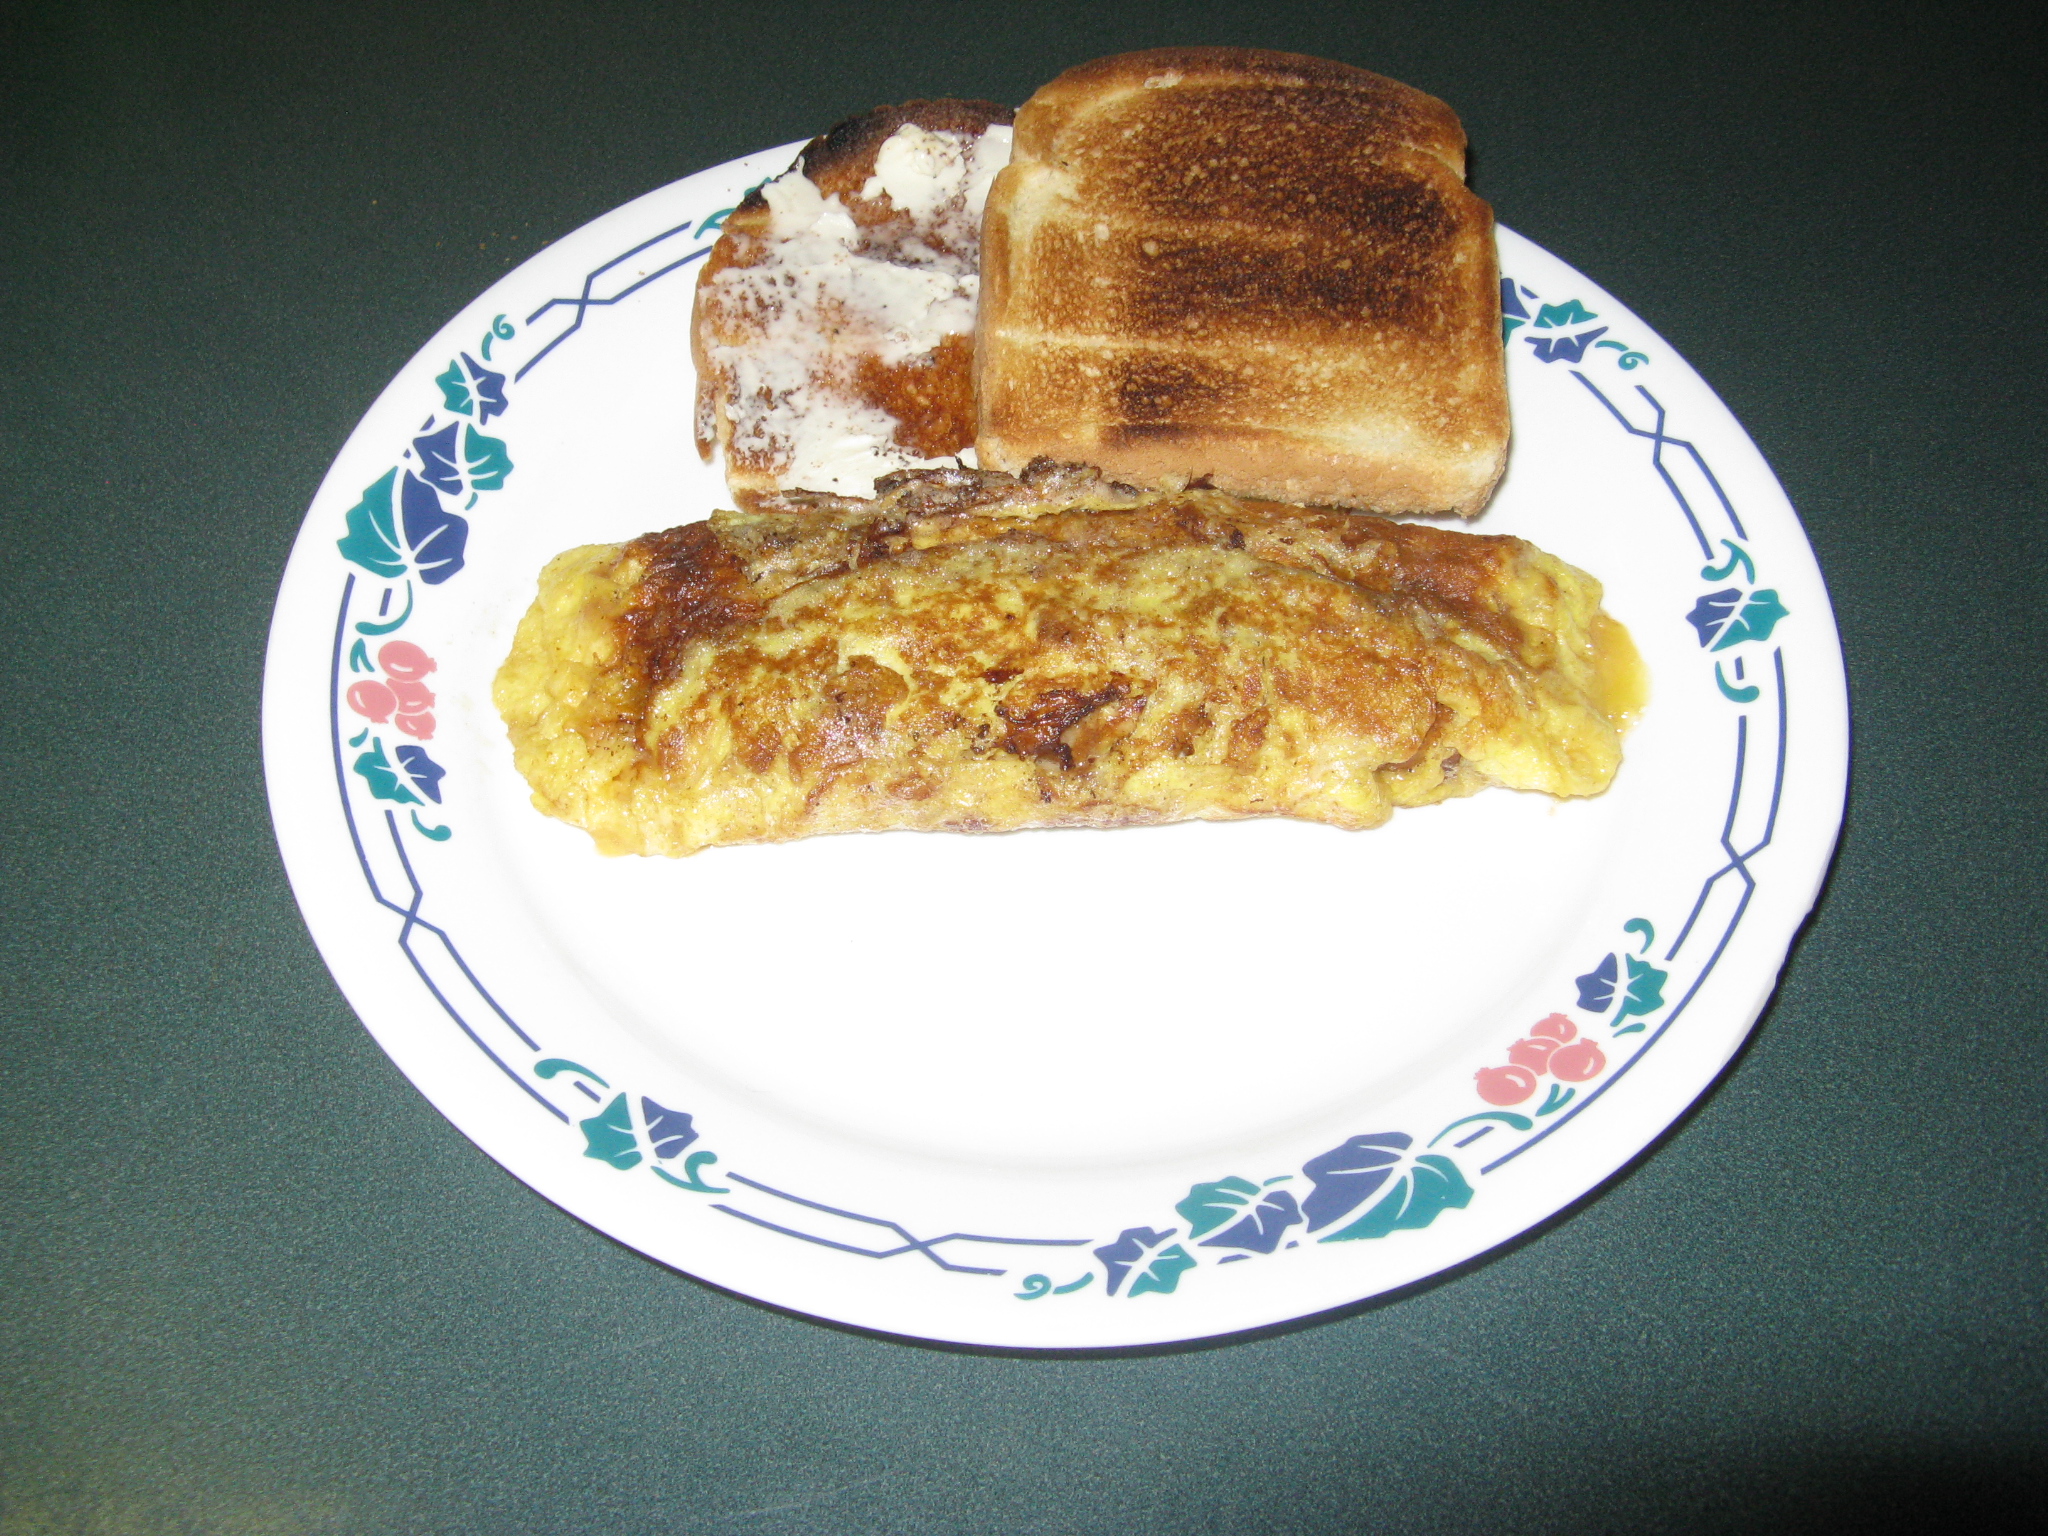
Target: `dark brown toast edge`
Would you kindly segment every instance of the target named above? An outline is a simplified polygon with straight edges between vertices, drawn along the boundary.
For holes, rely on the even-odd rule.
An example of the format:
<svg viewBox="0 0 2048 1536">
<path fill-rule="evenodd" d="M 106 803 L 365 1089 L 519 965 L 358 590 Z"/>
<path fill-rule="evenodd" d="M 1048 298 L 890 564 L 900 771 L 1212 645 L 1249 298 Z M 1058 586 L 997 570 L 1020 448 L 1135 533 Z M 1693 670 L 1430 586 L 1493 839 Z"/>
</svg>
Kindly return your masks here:
<svg viewBox="0 0 2048 1536">
<path fill-rule="evenodd" d="M 1003 104 L 977 99 L 936 98 L 881 105 L 844 119 L 808 142 L 782 174 L 800 170 L 828 196 L 838 193 L 860 223 L 876 222 L 882 210 L 864 205 L 860 196 L 882 144 L 902 127 L 912 123 L 930 132 L 960 132 L 978 136 L 992 126 L 1011 126 L 1016 112 Z M 721 226 L 721 234 L 699 274 L 691 323 L 691 351 L 697 377 L 692 433 L 700 458 L 708 464 L 717 446 L 715 389 L 700 339 L 699 312 L 703 288 L 712 276 L 735 262 L 740 238 L 765 232 L 768 210 L 761 188 L 765 182 L 749 188 Z"/>
<path fill-rule="evenodd" d="M 1245 48 L 1163 48 L 1118 55 L 1074 67 L 1043 87 L 1019 110 L 1013 164 L 996 180 L 983 233 L 982 327 L 977 338 L 978 451 L 985 466 L 1010 470 L 1040 454 L 1093 459 L 1114 474 L 1147 485 L 1170 485 L 1203 476 L 1235 494 L 1344 506 L 1386 514 L 1474 516 L 1485 507 L 1505 467 L 1509 433 L 1492 210 L 1463 183 L 1466 137 L 1451 107 L 1420 90 L 1338 61 Z M 1421 408 L 1438 417 L 1444 453 L 1342 456 L 1314 437 L 1177 415 L 1167 399 L 1180 372 L 1201 385 L 1200 367 L 1177 369 L 1173 342 L 1145 363 L 1138 405 L 1113 409 L 1099 401 L 1067 420 L 1047 410 L 1050 357 L 1006 336 L 1019 269 L 1011 251 L 1010 194 L 1026 178 L 1097 160 L 1102 148 L 1069 132 L 1104 110 L 1127 110 L 1154 88 L 1230 90 L 1252 112 L 1263 110 L 1261 85 L 1284 97 L 1295 87 L 1356 102 L 1361 119 L 1358 149 L 1417 189 L 1417 212 L 1434 214 L 1434 221 L 1404 221 L 1392 234 L 1416 249 L 1411 268 L 1446 242 L 1459 248 L 1453 284 L 1436 278 L 1416 287 L 1412 307 L 1431 312 L 1449 303 L 1464 317 L 1443 367 L 1470 382 Z M 1294 301 L 1303 317 L 1358 303 L 1378 278 L 1369 267 L 1339 283 L 1333 273 L 1305 273 Z M 1147 335 L 1177 300 L 1190 323 L 1208 313 L 1196 290 L 1159 286 L 1122 290 L 1147 302 Z M 1247 269 L 1263 292 L 1278 293 L 1285 273 L 1252 263 Z M 1307 190 L 1323 192 L 1320 177 L 1301 163 Z M 1042 273 L 1034 280 L 1058 287 L 1059 279 Z"/>
</svg>

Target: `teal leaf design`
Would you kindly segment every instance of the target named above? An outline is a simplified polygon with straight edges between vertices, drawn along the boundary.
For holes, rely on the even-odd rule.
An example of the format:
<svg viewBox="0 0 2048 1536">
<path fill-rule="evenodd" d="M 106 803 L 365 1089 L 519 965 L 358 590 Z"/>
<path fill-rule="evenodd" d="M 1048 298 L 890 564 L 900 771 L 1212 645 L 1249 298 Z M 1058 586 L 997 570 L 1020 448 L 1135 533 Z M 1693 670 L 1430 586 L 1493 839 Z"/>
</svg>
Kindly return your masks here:
<svg viewBox="0 0 2048 1536">
<path fill-rule="evenodd" d="M 450 411 L 467 416 L 473 414 L 473 400 L 466 377 L 459 362 L 452 361 L 446 371 L 434 377 L 434 381 L 441 391 L 445 408 Z"/>
<path fill-rule="evenodd" d="M 375 798 L 400 804 L 415 805 L 423 803 L 404 782 L 385 754 L 381 738 L 373 738 L 369 749 L 357 757 L 352 765 L 353 771 L 363 778 Z"/>
<path fill-rule="evenodd" d="M 1294 1196 L 1288 1190 L 1270 1190 L 1244 1217 L 1223 1231 L 1204 1240 L 1202 1246 L 1234 1248 L 1264 1254 L 1274 1253 L 1289 1228 L 1303 1220 L 1301 1210 Z"/>
<path fill-rule="evenodd" d="M 1669 973 L 1632 956 L 1623 956 L 1627 971 L 1626 988 L 1613 1022 L 1617 1024 L 1631 1015 L 1646 1016 L 1664 1005 L 1662 990 Z"/>
<path fill-rule="evenodd" d="M 1469 1204 L 1473 1191 L 1455 1163 L 1443 1154 L 1426 1153 L 1418 1157 L 1393 1180 L 1385 1193 L 1350 1224 L 1320 1239 L 1323 1243 L 1381 1238 L 1397 1230 L 1413 1230 L 1427 1227 L 1443 1209 L 1460 1209 Z"/>
<path fill-rule="evenodd" d="M 609 1087 L 607 1080 L 588 1068 L 572 1060 L 557 1057 L 541 1060 L 534 1068 L 535 1074 L 543 1080 L 550 1080 L 562 1072 L 571 1072 L 587 1078 L 601 1087 Z"/>
<path fill-rule="evenodd" d="M 1718 566 L 1711 565 L 1702 568 L 1700 575 L 1703 580 L 1718 582 L 1728 580 L 1739 567 L 1744 573 L 1744 580 L 1753 584 L 1755 577 L 1754 561 L 1744 548 L 1732 541 L 1724 539 L 1721 543 L 1723 548 L 1728 552 L 1726 562 Z"/>
<path fill-rule="evenodd" d="M 621 1091 L 598 1114 L 578 1121 L 586 1139 L 585 1156 L 603 1161 L 622 1172 L 638 1165 L 642 1159 L 625 1094 Z"/>
<path fill-rule="evenodd" d="M 464 427 L 463 450 L 467 467 L 469 484 L 473 491 L 492 491 L 502 488 L 506 478 L 514 467 L 502 440 L 485 435 L 470 427 Z"/>
<path fill-rule="evenodd" d="M 349 653 L 349 667 L 352 672 L 374 673 L 376 669 L 369 656 L 366 642 L 359 638 L 354 643 Z"/>
<path fill-rule="evenodd" d="M 1197 1239 L 1241 1214 L 1259 1194 L 1260 1186 L 1237 1176 L 1230 1176 L 1218 1181 L 1198 1183 L 1191 1187 L 1188 1195 L 1174 1207 L 1189 1225 L 1189 1238 Z"/>
<path fill-rule="evenodd" d="M 675 1187 L 697 1193 L 725 1193 L 730 1191 L 727 1187 L 709 1185 L 700 1174 L 702 1168 L 719 1160 L 717 1154 L 708 1150 L 699 1150 L 684 1159 L 683 1176 L 678 1177 L 659 1167 L 652 1169 L 658 1178 Z"/>
<path fill-rule="evenodd" d="M 1597 318 L 1596 313 L 1586 309 L 1580 301 L 1575 298 L 1560 304 L 1545 304 L 1540 307 L 1535 322 L 1537 329 L 1545 329 L 1574 326 Z"/>
<path fill-rule="evenodd" d="M 419 812 L 415 810 L 409 813 L 412 824 L 417 831 L 431 841 L 439 843 L 448 841 L 452 836 L 452 828 L 444 825 L 430 826 L 420 819 Z"/>
<path fill-rule="evenodd" d="M 1738 588 L 1727 588 L 1701 597 L 1686 617 L 1698 632 L 1702 646 L 1718 652 L 1745 641 L 1768 639 L 1778 622 L 1789 615 L 1774 589 L 1756 589 L 1745 596 Z"/>
<path fill-rule="evenodd" d="M 397 618 L 384 622 L 358 621 L 355 627 L 358 633 L 365 636 L 379 636 L 391 633 L 404 625 L 410 618 L 414 604 L 413 585 L 408 581 L 405 588 L 405 605 Z"/>
<path fill-rule="evenodd" d="M 1176 1289 L 1180 1278 L 1185 1272 L 1196 1267 L 1196 1262 L 1179 1243 L 1175 1243 L 1157 1251 L 1150 1260 L 1136 1275 L 1129 1288 L 1128 1295 L 1134 1297 L 1151 1292 L 1170 1294 Z"/>
<path fill-rule="evenodd" d="M 1774 589 L 1759 589 L 1752 592 L 1713 649 L 1717 651 L 1745 641 L 1762 641 L 1768 639 L 1778 621 L 1790 616 Z"/>
<path fill-rule="evenodd" d="M 366 489 L 360 501 L 345 514 L 346 535 L 336 543 L 343 557 L 379 577 L 398 578 L 413 569 L 429 585 L 445 581 L 463 568 L 467 521 L 443 508 L 431 484 L 408 472 L 394 507 L 398 470 L 394 468 Z M 397 623 L 381 630 L 358 624 L 361 633 L 386 632 Z"/>
<path fill-rule="evenodd" d="M 1489 1111 L 1472 1114 L 1451 1122 L 1430 1139 L 1429 1145 L 1433 1146 L 1454 1130 L 1473 1123 L 1498 1121 L 1517 1131 L 1528 1131 L 1534 1123 L 1529 1117 L 1509 1111 Z"/>
<path fill-rule="evenodd" d="M 395 578 L 404 575 L 408 567 L 398 533 L 393 498 L 397 472 L 394 468 L 364 490 L 361 500 L 345 514 L 346 534 L 337 545 L 344 558 L 380 577 Z"/>
<path fill-rule="evenodd" d="M 1722 663 L 1718 661 L 1715 664 L 1715 677 L 1718 690 L 1731 701 L 1738 704 L 1746 704 L 1754 702 L 1760 695 L 1761 689 L 1753 684 L 1738 686 L 1729 682 L 1722 672 Z"/>
<path fill-rule="evenodd" d="M 478 407 L 477 421 L 479 425 L 486 424 L 495 416 L 504 414 L 508 407 L 504 374 L 482 367 L 470 354 L 464 353 L 461 360 L 468 374 Z"/>
</svg>

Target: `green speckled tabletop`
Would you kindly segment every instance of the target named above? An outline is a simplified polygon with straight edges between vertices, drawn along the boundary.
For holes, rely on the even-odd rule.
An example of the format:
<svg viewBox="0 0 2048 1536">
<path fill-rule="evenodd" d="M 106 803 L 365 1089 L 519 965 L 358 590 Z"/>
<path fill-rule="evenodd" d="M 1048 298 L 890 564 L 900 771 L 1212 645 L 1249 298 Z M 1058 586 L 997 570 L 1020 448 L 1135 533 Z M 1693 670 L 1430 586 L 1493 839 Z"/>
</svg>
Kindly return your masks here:
<svg viewBox="0 0 2048 1536">
<path fill-rule="evenodd" d="M 2043 710 L 2043 53 L 2040 26 L 1982 6 L 1575 4 L 949 7 L 779 4 L 72 4 L 0 7 L 0 655 L 5 661 L 0 1020 L 0 1533 L 1417 1531 L 2016 1528 L 2048 1494 L 2048 1352 L 2044 1352 Z M 1068 63 L 1161 42 L 1241 42 L 1332 56 L 1413 82 L 1456 105 L 1474 142 L 1474 183 L 1507 222 L 1617 293 L 1705 374 L 1757 441 L 1803 516 L 1838 608 L 1858 733 L 1849 814 L 1830 884 L 1750 1045 L 1698 1108 L 1601 1193 L 1492 1257 L 1400 1298 L 1270 1337 L 1122 1358 L 1038 1359 L 909 1346 L 776 1313 L 668 1271 L 563 1214 L 488 1161 L 391 1067 L 332 984 L 295 909 L 266 816 L 257 716 L 267 621 L 291 539 L 328 463 L 388 379 L 449 316 L 531 252 L 645 190 L 880 102 L 941 93 L 1018 101 Z"/>
</svg>

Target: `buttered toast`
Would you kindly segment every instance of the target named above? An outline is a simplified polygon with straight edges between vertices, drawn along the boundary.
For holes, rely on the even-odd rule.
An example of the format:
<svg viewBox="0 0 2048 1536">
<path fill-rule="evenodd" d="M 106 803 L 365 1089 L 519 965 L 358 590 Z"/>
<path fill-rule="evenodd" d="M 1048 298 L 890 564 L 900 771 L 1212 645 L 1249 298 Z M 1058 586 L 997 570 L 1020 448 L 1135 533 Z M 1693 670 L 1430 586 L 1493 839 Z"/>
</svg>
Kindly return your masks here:
<svg viewBox="0 0 2048 1536">
<path fill-rule="evenodd" d="M 787 173 L 751 191 L 727 219 L 697 287 L 691 338 L 698 374 L 695 437 L 703 457 L 722 447 L 729 490 L 742 507 L 774 492 L 807 490 L 866 497 L 878 476 L 908 468 L 948 463 L 975 441 L 971 347 L 979 285 L 979 230 L 987 186 L 1008 155 L 1010 109 L 988 102 L 941 100 L 882 107 L 848 120 L 812 141 Z"/>
<path fill-rule="evenodd" d="M 1382 512 L 1477 514 L 1505 467 L 1509 426 L 1492 211 L 1463 184 L 1465 134 L 1448 106 L 1415 89 L 1340 63 L 1260 50 L 1181 47 L 1122 55 L 1072 69 L 1038 91 L 1017 115 L 1012 163 L 995 178 L 984 217 L 976 364 L 981 464 L 1016 471 L 1038 456 L 1095 464 L 1120 481 L 1155 487 L 1206 484 L 1237 494 Z"/>
</svg>

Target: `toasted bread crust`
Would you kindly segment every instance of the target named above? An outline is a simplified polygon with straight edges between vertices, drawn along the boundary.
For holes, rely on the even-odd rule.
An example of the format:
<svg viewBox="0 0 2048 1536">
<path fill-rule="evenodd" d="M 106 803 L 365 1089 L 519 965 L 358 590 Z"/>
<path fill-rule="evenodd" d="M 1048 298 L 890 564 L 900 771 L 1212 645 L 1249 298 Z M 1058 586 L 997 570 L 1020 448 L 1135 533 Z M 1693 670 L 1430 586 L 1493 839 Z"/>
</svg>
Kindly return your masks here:
<svg viewBox="0 0 2048 1536">
<path fill-rule="evenodd" d="M 1339 63 L 1249 49 L 1158 49 L 1084 64 L 1043 87 L 1018 115 L 1012 164 L 995 179 L 983 229 L 978 451 L 987 466 L 1013 469 L 1040 455 L 1085 460 L 1142 485 L 1207 482 L 1238 493 L 1396 513 L 1479 511 L 1504 467 L 1508 426 L 1491 209 L 1463 186 L 1465 137 L 1451 109 L 1420 91 Z"/>
<path fill-rule="evenodd" d="M 693 436 L 703 458 L 722 446 L 729 488 L 742 505 L 796 483 L 789 459 L 789 424 L 774 421 L 775 406 L 748 394 L 743 359 L 787 347 L 759 297 L 719 283 L 731 269 L 769 268 L 776 259 L 772 209 L 757 186 L 726 219 L 721 235 L 699 276 L 692 321 L 692 351 L 698 378 Z M 896 207 L 887 193 L 864 195 L 882 146 L 905 125 L 971 140 L 1012 118 L 1011 109 L 983 100 L 917 100 L 879 107 L 846 120 L 811 141 L 791 165 L 827 198 L 837 198 L 860 232 L 857 247 L 862 256 L 960 274 L 971 282 L 978 268 L 978 245 L 970 222 L 964 235 L 952 219 L 919 219 Z M 971 446 L 975 433 L 971 334 L 964 329 L 911 358 L 885 357 L 838 313 L 803 315 L 799 323 L 816 353 L 806 377 L 812 390 L 842 408 L 878 411 L 892 427 L 886 449 L 897 467 L 954 455 Z"/>
<path fill-rule="evenodd" d="M 883 105 L 844 120 L 811 141 L 792 164 L 829 195 L 839 193 L 859 220 L 855 203 L 867 178 L 874 173 L 876 155 L 882 144 L 902 126 L 915 125 L 928 131 L 977 135 L 991 126 L 1012 124 L 1014 109 L 985 100 L 941 98 Z M 748 201 L 764 208 L 757 188 L 748 194 Z"/>
</svg>

